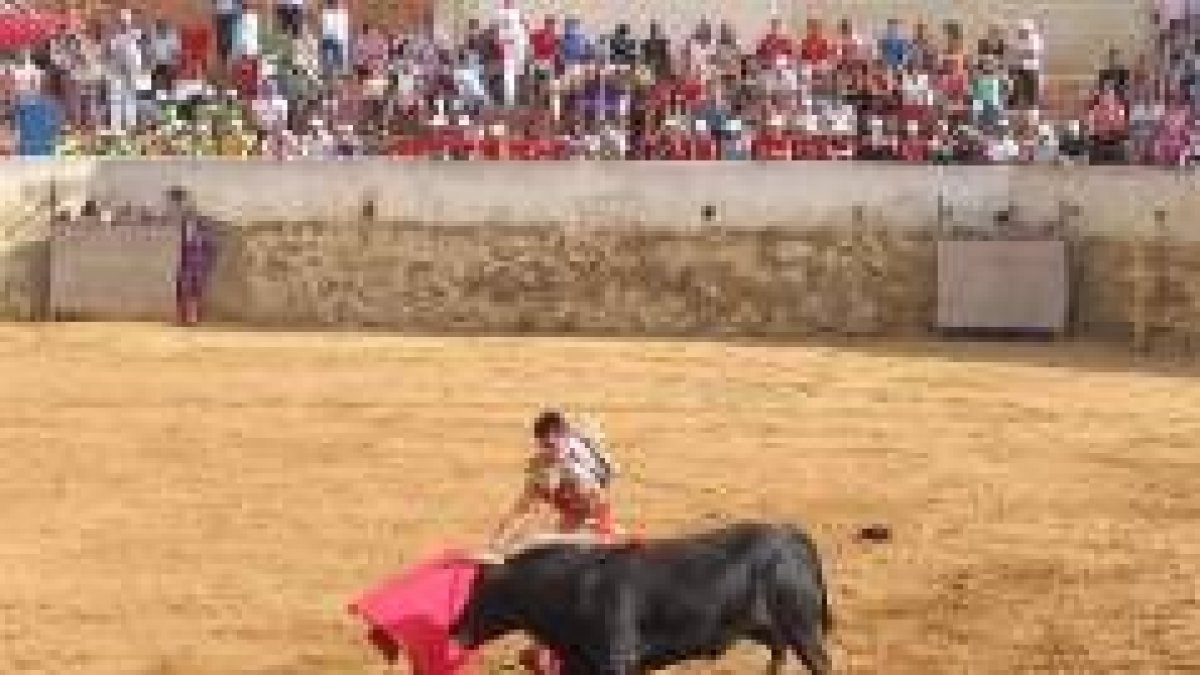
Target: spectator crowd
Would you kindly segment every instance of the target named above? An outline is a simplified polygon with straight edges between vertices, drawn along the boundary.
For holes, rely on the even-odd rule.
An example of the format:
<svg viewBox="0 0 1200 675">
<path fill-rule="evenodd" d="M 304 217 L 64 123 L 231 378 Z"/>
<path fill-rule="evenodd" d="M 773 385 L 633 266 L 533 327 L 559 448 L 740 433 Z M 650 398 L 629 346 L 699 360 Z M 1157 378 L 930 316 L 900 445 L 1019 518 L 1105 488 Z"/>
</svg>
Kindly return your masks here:
<svg viewBox="0 0 1200 675">
<path fill-rule="evenodd" d="M 576 17 L 526 17 L 515 0 L 497 0 L 496 15 L 470 21 L 457 41 L 429 29 L 402 34 L 360 21 L 338 0 L 211 0 L 211 18 L 183 25 L 132 10 L 73 17 L 66 29 L 50 39 L 0 52 L 0 154 L 80 156 L 195 156 L 297 158 L 388 156 L 400 159 L 850 160 L 964 163 L 1125 163 L 1181 166 L 1200 159 L 1200 18 L 1189 1 L 1156 3 L 1157 32 L 1133 62 L 1114 49 L 1077 110 L 1047 104 L 1047 45 L 1035 21 L 994 27 L 970 40 L 953 20 L 936 26 L 893 19 L 878 27 L 813 15 L 796 34 L 776 17 L 758 35 L 742 36 L 729 24 L 703 19 L 685 35 L 670 35 L 655 23 L 640 35 L 630 25 L 586 26 Z"/>
</svg>

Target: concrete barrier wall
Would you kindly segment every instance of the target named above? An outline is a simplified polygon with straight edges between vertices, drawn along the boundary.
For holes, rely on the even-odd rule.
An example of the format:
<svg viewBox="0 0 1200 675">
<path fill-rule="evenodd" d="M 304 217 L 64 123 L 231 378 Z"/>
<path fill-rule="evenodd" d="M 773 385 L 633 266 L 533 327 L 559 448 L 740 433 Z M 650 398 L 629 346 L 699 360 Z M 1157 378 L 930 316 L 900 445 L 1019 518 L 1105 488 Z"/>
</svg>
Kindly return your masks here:
<svg viewBox="0 0 1200 675">
<path fill-rule="evenodd" d="M 926 330 L 933 323 L 935 304 L 935 239 L 946 231 L 991 228 L 996 212 L 1007 208 L 1018 221 L 1063 224 L 1071 234 L 1075 284 L 1074 325 L 1082 334 L 1200 334 L 1200 183 L 1195 175 L 1134 168 L 940 167 L 868 164 L 742 163 L 421 163 L 384 161 L 277 162 L 177 161 L 8 162 L 0 165 L 0 317 L 30 318 L 45 298 L 44 220 L 48 206 L 95 198 L 107 203 L 163 204 L 165 191 L 178 184 L 191 192 L 200 210 L 226 224 L 211 296 L 218 319 L 280 324 L 361 325 L 438 330 L 570 330 L 672 333 L 801 333 L 813 331 L 888 333 Z"/>
</svg>

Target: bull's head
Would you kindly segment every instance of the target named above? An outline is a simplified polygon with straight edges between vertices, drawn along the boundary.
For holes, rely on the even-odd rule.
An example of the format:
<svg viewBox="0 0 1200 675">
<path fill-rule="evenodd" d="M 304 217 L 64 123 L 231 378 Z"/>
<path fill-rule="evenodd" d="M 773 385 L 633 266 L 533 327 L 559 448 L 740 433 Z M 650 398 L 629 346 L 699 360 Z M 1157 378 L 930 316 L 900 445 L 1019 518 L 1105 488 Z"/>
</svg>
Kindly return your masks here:
<svg viewBox="0 0 1200 675">
<path fill-rule="evenodd" d="M 473 649 L 504 636 L 521 628 L 520 609 L 526 599 L 519 586 L 517 576 L 508 564 L 483 564 L 474 584 L 469 599 L 460 616 L 451 628 L 451 637 L 465 648 Z"/>
</svg>

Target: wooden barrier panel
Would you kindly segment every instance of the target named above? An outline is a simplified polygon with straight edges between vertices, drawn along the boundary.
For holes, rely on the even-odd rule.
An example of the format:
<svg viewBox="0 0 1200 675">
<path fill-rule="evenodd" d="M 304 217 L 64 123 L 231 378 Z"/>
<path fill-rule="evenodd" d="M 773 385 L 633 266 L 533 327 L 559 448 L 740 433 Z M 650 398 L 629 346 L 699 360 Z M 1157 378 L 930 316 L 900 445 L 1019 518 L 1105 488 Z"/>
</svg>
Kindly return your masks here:
<svg viewBox="0 0 1200 675">
<path fill-rule="evenodd" d="M 946 330 L 1028 331 L 1062 333 L 1068 322 L 1069 278 L 1066 242 L 1060 241 L 971 240 L 973 241 L 938 241 L 938 328 Z"/>
<path fill-rule="evenodd" d="M 180 247 L 179 227 L 163 224 L 86 224 L 68 223 L 55 228 L 51 241 L 50 308 L 52 317 L 62 319 L 145 320 L 171 320 L 175 314 L 175 286 Z"/>
</svg>

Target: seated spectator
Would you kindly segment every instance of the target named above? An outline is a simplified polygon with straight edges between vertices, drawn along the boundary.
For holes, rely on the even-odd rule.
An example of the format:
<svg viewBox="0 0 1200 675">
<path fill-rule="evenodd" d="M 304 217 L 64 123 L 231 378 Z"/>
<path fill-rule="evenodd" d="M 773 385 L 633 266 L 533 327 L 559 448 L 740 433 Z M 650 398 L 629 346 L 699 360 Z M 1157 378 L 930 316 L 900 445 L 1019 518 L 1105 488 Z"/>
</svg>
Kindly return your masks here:
<svg viewBox="0 0 1200 675">
<path fill-rule="evenodd" d="M 1189 111 L 1183 106 L 1173 106 L 1171 110 L 1165 114 L 1161 124 L 1155 133 L 1150 151 L 1150 160 L 1155 164 L 1163 166 L 1180 166 L 1186 163 L 1192 140 L 1192 134 L 1189 122 Z"/>
<path fill-rule="evenodd" d="M 1127 157 L 1126 145 L 1129 135 L 1128 119 L 1125 108 L 1114 88 L 1110 86 L 1102 92 L 1088 114 L 1088 131 L 1091 143 L 1090 154 L 1093 163 L 1103 163 L 1108 164 L 1125 162 Z"/>
<path fill-rule="evenodd" d="M 1021 149 L 1015 137 L 1014 132 L 1007 120 L 1001 119 L 999 123 L 997 133 L 985 137 L 987 158 L 990 163 L 997 164 L 1006 164 L 1013 163 L 1019 160 L 1021 156 Z"/>
<path fill-rule="evenodd" d="M 1059 140 L 1053 125 L 1043 123 L 1038 128 L 1031 161 L 1038 164 L 1054 164 L 1059 162 L 1060 156 Z"/>
<path fill-rule="evenodd" d="M 1164 121 L 1164 107 L 1153 98 L 1143 93 L 1135 97 L 1129 107 L 1129 123 L 1130 157 L 1133 162 L 1140 163 L 1150 161 L 1156 133 Z"/>
<path fill-rule="evenodd" d="M 791 159 L 791 144 L 784 131 L 784 120 L 782 116 L 774 115 L 767 122 L 764 128 L 753 139 L 751 149 L 751 157 L 756 160 L 763 161 L 778 161 Z"/>
</svg>

